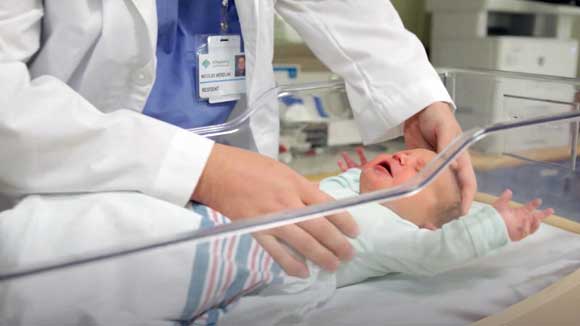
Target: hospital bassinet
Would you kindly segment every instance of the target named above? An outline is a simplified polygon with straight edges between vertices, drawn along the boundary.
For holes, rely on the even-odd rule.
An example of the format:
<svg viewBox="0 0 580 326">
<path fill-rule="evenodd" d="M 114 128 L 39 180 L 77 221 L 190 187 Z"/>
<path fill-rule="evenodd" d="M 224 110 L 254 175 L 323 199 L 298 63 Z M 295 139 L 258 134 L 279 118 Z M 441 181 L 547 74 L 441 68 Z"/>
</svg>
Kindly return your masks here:
<svg viewBox="0 0 580 326">
<path fill-rule="evenodd" d="M 232 234 L 247 233 L 301 221 L 369 202 L 383 202 L 412 194 L 424 187 L 463 150 L 471 150 L 479 185 L 478 201 L 490 202 L 507 187 L 513 190 L 516 202 L 524 202 L 535 197 L 543 197 L 545 206 L 554 207 L 558 215 L 549 219 L 536 235 L 462 267 L 431 278 L 419 278 L 402 275 L 393 275 L 340 289 L 331 301 L 295 322 L 301 325 L 409 324 L 450 325 L 478 322 L 478 325 L 519 324 L 532 320 L 564 324 L 580 320 L 580 312 L 569 301 L 580 298 L 580 179 L 576 166 L 580 112 L 579 80 L 524 74 L 490 71 L 454 69 L 438 69 L 457 106 L 457 115 L 466 132 L 447 148 L 416 177 L 400 187 L 294 211 L 284 212 L 210 229 L 161 234 L 158 238 L 132 239 L 122 243 L 103 243 L 87 252 L 82 250 L 64 256 L 55 254 L 47 259 L 0 271 L 0 286 L 42 278 L 47 282 L 72 272 L 85 273 L 87 265 L 104 264 L 112 260 L 164 251 L 171 255 L 172 248 L 195 243 L 199 245 Z M 360 139 L 357 135 L 342 80 L 317 83 L 286 85 L 269 91 L 264 100 L 275 94 L 281 101 L 282 129 L 282 159 L 312 180 L 339 172 L 335 164 L 338 152 L 352 150 Z M 239 114 L 225 124 L 191 130 L 225 143 L 235 143 L 236 136 L 247 131 L 249 117 L 260 108 L 259 104 L 247 110 L 238 110 Z M 266 319 L 270 311 L 284 310 L 284 304 L 259 303 L 232 309 L 223 318 L 222 323 L 236 325 L 247 323 L 269 325 L 277 321 Z M 403 147 L 399 139 L 372 147 L 370 151 L 391 151 Z M 46 287 L 39 291 L 68 291 Z"/>
</svg>

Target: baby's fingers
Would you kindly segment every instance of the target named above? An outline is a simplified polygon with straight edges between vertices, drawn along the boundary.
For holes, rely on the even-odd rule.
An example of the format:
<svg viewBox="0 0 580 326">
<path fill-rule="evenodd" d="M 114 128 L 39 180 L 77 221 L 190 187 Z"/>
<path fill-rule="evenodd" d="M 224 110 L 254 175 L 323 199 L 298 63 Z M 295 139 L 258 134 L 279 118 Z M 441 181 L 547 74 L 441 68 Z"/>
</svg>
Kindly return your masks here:
<svg viewBox="0 0 580 326">
<path fill-rule="evenodd" d="M 541 223 L 541 220 L 553 215 L 554 211 L 551 207 L 542 211 L 535 211 L 532 215 L 533 220 L 531 224 L 531 228 L 530 233 L 531 234 L 535 233 L 538 230 Z"/>
<path fill-rule="evenodd" d="M 508 206 L 508 204 L 512 197 L 512 192 L 510 189 L 506 189 L 494 203 L 494 207 L 497 209 L 500 208 L 504 208 Z"/>
<path fill-rule="evenodd" d="M 356 150 L 356 154 L 357 152 L 360 162 L 360 164 L 363 165 L 367 163 L 368 161 L 365 154 L 364 149 L 363 147 L 357 147 Z"/>
<path fill-rule="evenodd" d="M 525 207 L 528 211 L 532 212 L 537 209 L 537 208 L 541 206 L 542 202 L 542 200 L 538 198 L 535 199 L 529 202 L 525 205 Z"/>
<path fill-rule="evenodd" d="M 533 213 L 533 217 L 539 220 L 545 219 L 546 218 L 554 214 L 554 210 L 551 208 L 547 208 L 549 209 L 545 209 L 542 211 L 536 211 Z"/>
<path fill-rule="evenodd" d="M 348 154 L 349 153 L 343 152 L 342 151 L 341 155 L 348 168 L 352 168 L 357 166 L 357 165 Z"/>
<path fill-rule="evenodd" d="M 339 168 L 342 172 L 346 172 L 348 168 L 346 166 L 344 162 L 340 160 L 338 160 L 337 163 Z"/>
<path fill-rule="evenodd" d="M 506 189 L 500 196 L 499 200 L 507 202 L 511 201 L 513 193 L 512 192 L 510 189 Z"/>
</svg>

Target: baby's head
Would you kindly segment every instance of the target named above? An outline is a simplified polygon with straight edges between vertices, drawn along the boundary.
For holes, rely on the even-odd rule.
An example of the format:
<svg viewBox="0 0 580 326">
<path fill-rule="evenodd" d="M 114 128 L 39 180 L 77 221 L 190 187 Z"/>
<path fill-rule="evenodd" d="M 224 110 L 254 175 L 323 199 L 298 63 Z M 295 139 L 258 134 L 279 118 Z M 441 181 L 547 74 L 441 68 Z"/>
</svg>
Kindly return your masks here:
<svg viewBox="0 0 580 326">
<path fill-rule="evenodd" d="M 438 177 L 425 188 L 417 194 L 386 203 L 385 205 L 403 218 L 423 228 L 432 229 L 440 228 L 444 224 L 461 216 L 461 193 L 455 173 L 449 168 L 441 173 Z M 416 175 L 437 154 L 432 151 L 421 149 L 411 149 L 392 154 L 381 154 L 361 167 L 362 172 L 360 180 L 360 192 L 364 193 L 392 187 L 399 185 Z"/>
</svg>

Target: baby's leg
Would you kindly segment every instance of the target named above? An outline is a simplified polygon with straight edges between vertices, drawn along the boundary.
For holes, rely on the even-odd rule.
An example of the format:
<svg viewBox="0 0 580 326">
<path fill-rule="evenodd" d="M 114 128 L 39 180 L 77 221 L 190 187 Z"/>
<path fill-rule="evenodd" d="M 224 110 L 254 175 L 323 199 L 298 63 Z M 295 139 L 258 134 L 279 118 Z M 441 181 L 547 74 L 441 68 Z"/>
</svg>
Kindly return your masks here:
<svg viewBox="0 0 580 326">
<path fill-rule="evenodd" d="M 205 325 L 215 323 L 221 314 L 227 311 L 227 307 L 243 296 L 259 290 L 266 285 L 282 281 L 283 274 L 281 269 L 250 234 L 246 234 L 211 240 L 198 246 L 195 254 L 193 271 L 188 293 L 188 303 L 185 307 L 190 310 L 184 312 L 184 316 L 193 316 L 194 325 Z M 192 209 L 202 217 L 200 229 L 213 227 L 222 224 L 231 223 L 229 219 L 209 207 L 201 205 L 193 205 Z"/>
</svg>

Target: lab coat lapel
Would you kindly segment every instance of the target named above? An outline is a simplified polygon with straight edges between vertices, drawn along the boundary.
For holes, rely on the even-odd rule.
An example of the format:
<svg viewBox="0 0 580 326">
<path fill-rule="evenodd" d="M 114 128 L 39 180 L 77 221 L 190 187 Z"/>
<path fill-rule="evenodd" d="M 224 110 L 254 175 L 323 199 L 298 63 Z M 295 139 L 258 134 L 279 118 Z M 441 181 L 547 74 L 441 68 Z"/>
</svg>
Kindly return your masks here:
<svg viewBox="0 0 580 326">
<path fill-rule="evenodd" d="M 158 24 L 157 19 L 157 15 L 156 0 L 131 0 L 142 18 L 143 22 L 147 28 L 148 36 L 153 52 L 156 48 Z"/>
<path fill-rule="evenodd" d="M 278 154 L 279 123 L 277 101 L 272 63 L 273 57 L 273 43 L 274 1 L 268 0 L 236 0 L 236 4 L 243 34 L 246 58 L 247 106 L 259 109 L 250 119 L 250 127 L 258 150 L 262 153 L 274 157 Z"/>
<path fill-rule="evenodd" d="M 254 102 L 259 95 L 273 86 L 272 64 L 273 50 L 273 16 L 274 14 L 272 1 L 254 0 L 237 0 L 236 3 L 242 29 L 247 62 L 247 81 L 248 95 L 250 102 Z"/>
</svg>

